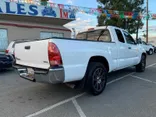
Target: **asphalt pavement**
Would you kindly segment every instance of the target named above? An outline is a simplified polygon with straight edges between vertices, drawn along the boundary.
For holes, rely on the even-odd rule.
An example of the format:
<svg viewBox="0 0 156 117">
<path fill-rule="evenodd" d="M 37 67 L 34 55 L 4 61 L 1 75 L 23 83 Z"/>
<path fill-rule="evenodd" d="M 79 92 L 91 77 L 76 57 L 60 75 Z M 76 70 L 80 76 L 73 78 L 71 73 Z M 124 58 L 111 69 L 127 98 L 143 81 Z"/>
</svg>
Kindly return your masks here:
<svg viewBox="0 0 156 117">
<path fill-rule="evenodd" d="M 11 69 L 6 71 L 0 72 L 0 117 L 155 117 L 156 113 L 156 54 L 152 55 L 153 56 L 148 56 L 147 61 L 147 70 L 143 73 L 136 73 L 134 68 L 129 68 L 115 72 L 109 74 L 108 80 L 108 84 L 105 90 L 101 95 L 97 96 L 93 96 L 83 92 L 76 90 L 70 88 L 63 84 L 61 85 L 55 85 L 35 83 L 22 79 L 18 75 L 15 71 Z"/>
</svg>

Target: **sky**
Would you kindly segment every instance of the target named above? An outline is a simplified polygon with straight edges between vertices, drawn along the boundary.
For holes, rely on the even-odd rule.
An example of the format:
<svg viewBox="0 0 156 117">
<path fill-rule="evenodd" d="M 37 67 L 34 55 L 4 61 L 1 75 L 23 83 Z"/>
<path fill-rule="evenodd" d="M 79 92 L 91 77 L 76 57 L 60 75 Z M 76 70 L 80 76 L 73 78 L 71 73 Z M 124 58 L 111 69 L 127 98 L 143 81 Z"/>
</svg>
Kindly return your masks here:
<svg viewBox="0 0 156 117">
<path fill-rule="evenodd" d="M 155 30 L 151 31 L 149 31 L 149 35 L 149 36 L 154 37 L 156 37 L 156 26 L 156 20 L 149 20 L 149 30 L 151 29 L 155 29 Z M 149 2 L 149 11 L 152 13 L 156 14 L 156 0 L 148 0 Z M 146 27 L 146 22 L 144 19 L 143 23 L 144 21 L 144 30 Z M 145 4 L 146 2 L 146 0 L 145 0 Z"/>
<path fill-rule="evenodd" d="M 93 15 L 90 15 L 82 13 L 77 13 L 76 16 L 76 21 L 71 22 L 66 25 L 65 26 L 71 29 L 71 28 L 75 28 L 77 32 L 85 30 L 89 28 L 95 27 L 97 24 L 97 16 Z M 97 0 L 52 0 L 54 3 L 67 4 L 73 5 L 80 6 L 84 7 L 97 8 L 98 4 L 96 1 Z M 155 33 L 156 31 L 156 20 L 149 20 L 149 29 L 155 29 L 155 30 L 151 31 L 149 31 L 149 36 L 155 36 L 156 38 L 156 33 Z M 156 0 L 149 0 L 149 10 L 151 13 L 155 13 L 156 15 Z M 144 24 L 143 30 L 145 30 L 146 26 L 146 22 L 147 21 L 143 20 Z M 143 34 L 140 29 L 139 33 L 140 31 L 140 36 L 143 35 Z M 146 2 L 146 0 L 145 0 L 145 4 Z M 145 5 L 146 7 L 146 4 Z"/>
</svg>

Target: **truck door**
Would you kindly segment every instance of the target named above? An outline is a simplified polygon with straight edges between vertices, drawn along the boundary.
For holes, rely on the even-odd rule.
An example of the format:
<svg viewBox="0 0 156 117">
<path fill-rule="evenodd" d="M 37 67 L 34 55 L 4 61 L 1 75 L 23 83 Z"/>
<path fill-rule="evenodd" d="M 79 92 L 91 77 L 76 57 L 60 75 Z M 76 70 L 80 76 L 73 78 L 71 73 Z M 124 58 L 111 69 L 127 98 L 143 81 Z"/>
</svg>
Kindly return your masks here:
<svg viewBox="0 0 156 117">
<path fill-rule="evenodd" d="M 123 32 L 127 45 L 126 43 L 127 46 L 126 50 L 127 52 L 127 56 L 126 54 L 127 57 L 127 61 L 126 59 L 127 62 L 130 66 L 133 65 L 137 64 L 139 58 L 138 53 L 139 55 L 138 47 L 136 43 L 130 34 L 124 31 Z"/>
<path fill-rule="evenodd" d="M 118 65 L 118 69 L 120 69 L 124 68 L 128 66 L 127 60 L 129 56 L 127 51 L 128 49 L 127 50 L 127 45 L 122 33 L 123 32 L 119 29 L 115 29 L 115 31 L 117 38 L 116 36 L 117 39 L 118 51 L 116 50 L 118 53 L 118 59 L 117 57 Z"/>
</svg>

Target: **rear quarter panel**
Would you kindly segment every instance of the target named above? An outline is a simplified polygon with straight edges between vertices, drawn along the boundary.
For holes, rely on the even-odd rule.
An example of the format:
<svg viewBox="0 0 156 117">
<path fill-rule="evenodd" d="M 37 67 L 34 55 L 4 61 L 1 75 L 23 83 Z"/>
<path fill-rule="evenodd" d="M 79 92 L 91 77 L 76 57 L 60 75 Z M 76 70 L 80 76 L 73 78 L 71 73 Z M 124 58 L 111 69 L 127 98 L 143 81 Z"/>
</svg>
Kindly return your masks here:
<svg viewBox="0 0 156 117">
<path fill-rule="evenodd" d="M 96 42 L 84 41 L 70 40 L 66 40 L 52 39 L 54 40 L 50 40 L 57 45 L 60 51 L 62 58 L 63 61 L 63 65 L 65 69 L 65 82 L 69 82 L 79 80 L 81 80 L 84 76 L 85 75 L 88 64 L 89 61 L 91 57 L 96 56 L 101 56 L 105 57 L 108 61 L 110 69 L 110 71 L 116 67 L 116 57 L 115 59 L 117 53 L 113 53 L 111 52 L 116 50 L 116 44 L 114 43 Z M 112 55 L 113 54 L 115 55 Z"/>
</svg>

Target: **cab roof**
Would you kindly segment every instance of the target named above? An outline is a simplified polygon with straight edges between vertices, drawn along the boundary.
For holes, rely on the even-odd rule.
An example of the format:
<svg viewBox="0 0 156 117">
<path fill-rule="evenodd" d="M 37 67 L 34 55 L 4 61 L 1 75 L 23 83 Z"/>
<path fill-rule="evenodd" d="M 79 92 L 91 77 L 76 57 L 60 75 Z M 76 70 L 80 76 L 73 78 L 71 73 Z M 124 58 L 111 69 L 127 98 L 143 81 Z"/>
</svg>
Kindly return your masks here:
<svg viewBox="0 0 156 117">
<path fill-rule="evenodd" d="M 120 28 L 115 26 L 98 26 L 100 27 L 89 28 L 89 29 L 85 31 L 79 32 L 79 34 L 82 33 L 88 32 L 96 30 L 105 29 L 110 29 L 115 28 L 123 30 L 123 29 Z"/>
</svg>

